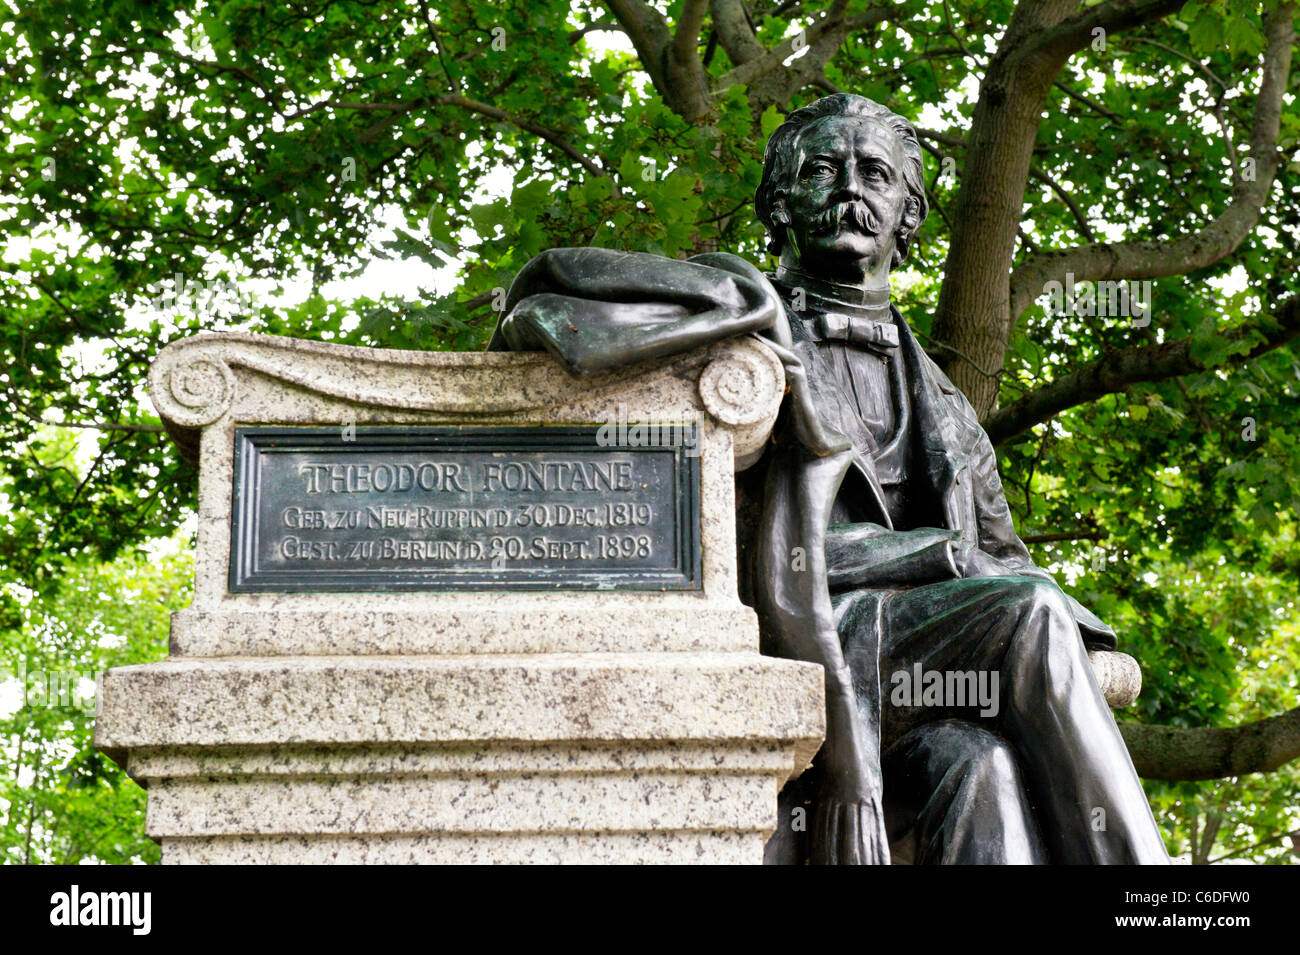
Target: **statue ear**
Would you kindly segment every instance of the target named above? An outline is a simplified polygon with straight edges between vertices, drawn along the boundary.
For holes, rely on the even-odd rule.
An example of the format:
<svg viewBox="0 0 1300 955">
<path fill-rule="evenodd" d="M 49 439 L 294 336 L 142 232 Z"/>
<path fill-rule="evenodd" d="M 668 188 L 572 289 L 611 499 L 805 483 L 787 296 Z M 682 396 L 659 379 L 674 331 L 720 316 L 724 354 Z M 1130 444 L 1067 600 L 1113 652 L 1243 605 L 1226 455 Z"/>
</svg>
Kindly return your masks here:
<svg viewBox="0 0 1300 955">
<path fill-rule="evenodd" d="M 770 212 L 772 226 L 769 230 L 767 249 L 773 256 L 780 256 L 785 245 L 786 239 L 785 233 L 787 228 L 792 222 L 784 199 L 786 194 L 783 190 L 775 192 Z"/>
<path fill-rule="evenodd" d="M 895 247 L 892 259 L 891 268 L 896 268 L 901 265 L 907 254 L 911 239 L 921 224 L 920 215 L 920 203 L 915 197 L 909 195 L 905 200 L 903 213 L 898 227 L 895 233 Z"/>
<path fill-rule="evenodd" d="M 791 219 L 786 206 L 786 193 L 782 190 L 775 193 L 773 201 L 771 216 L 774 223 L 778 226 L 787 226 L 791 224 Z"/>
<path fill-rule="evenodd" d="M 916 197 L 910 195 L 905 199 L 903 215 L 900 220 L 899 232 L 907 232 L 909 237 L 920 227 L 920 204 Z"/>
</svg>

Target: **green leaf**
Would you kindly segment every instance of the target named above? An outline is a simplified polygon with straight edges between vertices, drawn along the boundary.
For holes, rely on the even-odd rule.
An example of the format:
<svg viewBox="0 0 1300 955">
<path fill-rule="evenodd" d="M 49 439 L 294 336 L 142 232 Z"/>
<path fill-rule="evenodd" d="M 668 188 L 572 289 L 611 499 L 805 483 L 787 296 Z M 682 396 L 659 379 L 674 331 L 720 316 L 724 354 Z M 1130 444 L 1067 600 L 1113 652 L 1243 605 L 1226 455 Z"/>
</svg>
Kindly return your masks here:
<svg viewBox="0 0 1300 955">
<path fill-rule="evenodd" d="M 762 114 L 760 127 L 762 135 L 766 137 L 770 136 L 781 124 L 784 120 L 784 114 L 777 110 L 775 106 L 768 106 Z"/>
<path fill-rule="evenodd" d="M 1224 40 L 1224 26 L 1221 16 L 1208 8 L 1201 8 L 1189 25 L 1189 39 L 1194 50 L 1201 54 L 1208 53 L 1220 47 Z"/>
</svg>

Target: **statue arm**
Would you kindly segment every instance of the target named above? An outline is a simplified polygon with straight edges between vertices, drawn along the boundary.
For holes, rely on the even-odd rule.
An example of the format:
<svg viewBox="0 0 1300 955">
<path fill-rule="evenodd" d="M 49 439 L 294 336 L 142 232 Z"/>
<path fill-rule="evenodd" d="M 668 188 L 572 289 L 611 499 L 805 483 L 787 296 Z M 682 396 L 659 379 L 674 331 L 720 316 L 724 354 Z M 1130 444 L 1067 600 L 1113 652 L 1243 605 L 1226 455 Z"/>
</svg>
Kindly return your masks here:
<svg viewBox="0 0 1300 955">
<path fill-rule="evenodd" d="M 956 531 L 939 528 L 923 528 L 901 531 L 870 523 L 855 523 L 844 525 L 832 525 L 826 533 L 826 553 L 828 569 L 828 583 L 832 592 L 857 587 L 909 586 L 970 576 L 965 570 L 970 546 Z"/>
<path fill-rule="evenodd" d="M 1027 548 L 1016 532 L 999 473 L 995 451 L 974 410 L 959 390 L 952 386 L 940 370 L 931 363 L 934 375 L 950 402 L 950 411 L 963 430 L 972 448 L 968 461 L 969 472 L 967 476 L 971 490 L 976 533 L 952 544 L 952 553 L 959 577 L 1031 576 L 1057 583 L 1050 573 L 1034 564 Z M 1114 631 L 1073 597 L 1062 591 L 1084 641 L 1090 649 L 1114 650 L 1118 641 Z"/>
<path fill-rule="evenodd" d="M 666 358 L 737 335 L 759 332 L 784 366 L 790 391 L 792 419 L 802 446 L 823 457 L 849 448 L 847 438 L 827 428 L 813 406 L 802 361 L 794 354 L 781 300 L 765 276 L 748 261 L 727 253 L 705 253 L 684 261 L 650 254 L 587 248 L 550 249 L 531 260 L 515 277 L 505 303 L 505 312 L 488 345 L 488 350 L 547 351 L 572 374 L 583 375 L 608 371 L 644 361 Z"/>
<path fill-rule="evenodd" d="M 547 350 L 572 374 L 586 375 L 673 356 L 733 336 L 761 331 L 771 326 L 780 313 L 780 301 L 759 271 L 738 257 L 716 252 L 683 261 L 650 254 L 591 248 L 551 249 L 532 259 L 516 276 L 505 301 L 505 314 L 489 344 L 489 350 Z"/>
<path fill-rule="evenodd" d="M 823 784 L 810 830 L 812 860 L 816 862 L 888 863 L 888 838 L 884 830 L 880 754 L 878 673 L 873 665 L 861 670 L 858 680 L 846 661 L 829 589 L 827 522 L 834 494 L 849 463 L 848 452 L 824 456 L 806 456 L 782 438 L 787 466 L 768 469 L 756 557 L 756 574 L 766 584 L 758 589 L 756 606 L 763 626 L 764 652 L 820 664 L 824 671 L 827 721 L 826 739 L 819 760 Z"/>
</svg>

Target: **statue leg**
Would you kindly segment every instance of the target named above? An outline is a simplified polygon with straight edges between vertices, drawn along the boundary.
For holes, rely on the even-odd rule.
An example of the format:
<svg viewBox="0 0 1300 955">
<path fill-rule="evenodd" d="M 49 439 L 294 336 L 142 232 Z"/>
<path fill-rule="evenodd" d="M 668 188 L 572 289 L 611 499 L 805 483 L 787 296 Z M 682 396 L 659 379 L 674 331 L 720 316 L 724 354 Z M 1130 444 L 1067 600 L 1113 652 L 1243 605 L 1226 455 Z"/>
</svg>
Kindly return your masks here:
<svg viewBox="0 0 1300 955">
<path fill-rule="evenodd" d="M 1014 752 L 1009 744 L 985 729 L 963 721 L 947 720 L 921 725 L 894 744 L 884 757 L 885 805 L 892 857 L 897 863 L 928 864 L 1046 864 L 1049 860 L 1028 802 Z"/>
<path fill-rule="evenodd" d="M 989 577 L 936 583 L 893 594 L 882 605 L 881 677 L 886 741 L 898 738 L 920 724 L 950 717 L 984 723 L 1011 743 L 1022 768 L 1052 861 L 1063 863 L 1168 864 L 1168 857 L 1141 785 L 1114 720 L 1093 675 L 1078 629 L 1058 587 L 1046 580 L 1020 577 Z M 918 662 L 921 672 L 971 671 L 997 677 L 998 696 L 992 713 L 980 715 L 980 704 L 954 707 L 951 700 L 927 707 L 919 696 L 900 707 L 889 687 L 900 670 L 914 674 Z"/>
</svg>

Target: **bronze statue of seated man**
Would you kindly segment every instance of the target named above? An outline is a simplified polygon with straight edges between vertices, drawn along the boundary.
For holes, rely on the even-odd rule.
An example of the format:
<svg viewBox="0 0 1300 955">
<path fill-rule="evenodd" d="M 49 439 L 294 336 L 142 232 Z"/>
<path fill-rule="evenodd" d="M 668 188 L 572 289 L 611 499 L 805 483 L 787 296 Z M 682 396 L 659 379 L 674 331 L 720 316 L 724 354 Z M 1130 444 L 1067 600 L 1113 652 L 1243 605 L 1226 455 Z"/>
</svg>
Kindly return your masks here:
<svg viewBox="0 0 1300 955">
<path fill-rule="evenodd" d="M 756 466 L 738 476 L 738 525 L 746 599 L 759 611 L 764 652 L 820 663 L 826 671 L 827 738 L 811 769 L 782 793 L 778 829 L 768 846 L 768 862 L 919 863 L 1168 863 L 1168 858 L 1145 795 L 1087 659 L 1087 648 L 1114 648 L 1115 634 L 1035 566 L 1014 530 L 990 443 L 969 404 L 924 352 L 890 299 L 889 277 L 927 214 L 920 148 L 911 123 L 864 97 L 836 94 L 792 113 L 769 140 L 756 206 L 780 265 L 770 278 L 736 256 L 714 253 L 684 261 L 597 249 L 555 249 L 528 263 L 513 283 L 491 348 L 546 349 L 574 373 L 587 374 L 658 359 L 736 334 L 762 333 L 785 365 L 790 388 L 770 446 Z"/>
</svg>

